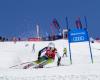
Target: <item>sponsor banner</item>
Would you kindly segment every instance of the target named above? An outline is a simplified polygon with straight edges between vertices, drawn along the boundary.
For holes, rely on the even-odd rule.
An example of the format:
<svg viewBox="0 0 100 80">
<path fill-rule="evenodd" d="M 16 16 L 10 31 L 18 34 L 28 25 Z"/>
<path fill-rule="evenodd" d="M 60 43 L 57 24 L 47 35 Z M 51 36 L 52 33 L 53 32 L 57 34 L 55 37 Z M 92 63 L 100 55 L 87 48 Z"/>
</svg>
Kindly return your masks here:
<svg viewBox="0 0 100 80">
<path fill-rule="evenodd" d="M 28 41 L 41 41 L 41 39 L 39 38 L 28 38 Z"/>
<path fill-rule="evenodd" d="M 68 39 L 70 43 L 73 42 L 78 42 L 89 41 L 88 32 L 84 29 L 73 29 L 72 31 L 71 29 L 68 33 Z"/>
</svg>

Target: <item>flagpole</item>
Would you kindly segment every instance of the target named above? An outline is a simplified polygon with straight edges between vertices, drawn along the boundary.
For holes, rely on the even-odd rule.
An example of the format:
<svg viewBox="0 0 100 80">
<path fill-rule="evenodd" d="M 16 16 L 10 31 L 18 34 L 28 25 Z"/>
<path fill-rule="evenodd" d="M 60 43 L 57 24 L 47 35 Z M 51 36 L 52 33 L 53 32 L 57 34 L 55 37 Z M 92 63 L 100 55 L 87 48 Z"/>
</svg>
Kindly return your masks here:
<svg viewBox="0 0 100 80">
<path fill-rule="evenodd" d="M 52 24 L 50 24 L 50 26 L 52 33 L 52 37 L 51 35 L 52 39 L 52 41 L 55 34 L 54 31 Z"/>
<path fill-rule="evenodd" d="M 84 16 L 85 22 L 86 30 L 88 28 L 87 25 L 87 20 L 86 16 Z"/>
<path fill-rule="evenodd" d="M 69 50 L 70 60 L 70 64 L 72 64 L 72 59 L 71 52 L 71 48 L 69 40 L 68 38 L 68 45 L 69 47 L 68 46 Z M 69 33 L 70 31 L 68 22 L 68 18 L 66 16 L 66 26 L 68 30 L 68 37 L 69 39 Z"/>
<path fill-rule="evenodd" d="M 93 60 L 92 49 L 91 47 L 89 34 L 88 34 L 89 42 L 89 46 L 91 58 L 92 63 L 92 65 L 94 61 Z M 86 31 L 88 27 L 87 26 L 87 20 L 86 16 L 84 16 L 86 28 Z M 88 33 L 88 31 L 86 32 Z"/>
<path fill-rule="evenodd" d="M 68 22 L 68 18 L 66 16 L 66 26 L 68 30 L 69 30 L 68 24 L 69 26 Z"/>
</svg>

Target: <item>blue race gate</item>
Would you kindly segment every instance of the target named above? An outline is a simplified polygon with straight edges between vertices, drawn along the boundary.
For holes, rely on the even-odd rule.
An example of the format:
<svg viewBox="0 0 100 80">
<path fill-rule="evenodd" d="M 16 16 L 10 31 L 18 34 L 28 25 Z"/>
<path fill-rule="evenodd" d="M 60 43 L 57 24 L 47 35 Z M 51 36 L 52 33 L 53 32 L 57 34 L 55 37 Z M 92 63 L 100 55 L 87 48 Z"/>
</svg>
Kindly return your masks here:
<svg viewBox="0 0 100 80">
<path fill-rule="evenodd" d="M 69 30 L 68 33 L 68 37 L 69 47 L 70 59 L 71 65 L 72 63 L 71 52 L 70 43 L 80 42 L 89 41 L 89 45 L 91 58 L 92 64 L 93 62 L 93 60 L 91 47 L 89 38 L 88 33 L 89 32 L 85 29 L 72 29 L 74 30 Z"/>
</svg>

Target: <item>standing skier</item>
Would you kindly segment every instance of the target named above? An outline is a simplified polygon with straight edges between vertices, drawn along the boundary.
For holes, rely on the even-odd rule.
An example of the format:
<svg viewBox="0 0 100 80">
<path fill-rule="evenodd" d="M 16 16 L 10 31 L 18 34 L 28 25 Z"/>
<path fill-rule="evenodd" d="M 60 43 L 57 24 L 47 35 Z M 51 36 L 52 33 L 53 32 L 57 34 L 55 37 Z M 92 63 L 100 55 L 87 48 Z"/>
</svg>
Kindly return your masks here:
<svg viewBox="0 0 100 80">
<path fill-rule="evenodd" d="M 67 48 L 64 48 L 63 51 L 63 58 L 65 54 L 66 58 L 67 56 Z"/>
<path fill-rule="evenodd" d="M 33 44 L 32 48 L 32 52 L 35 53 L 35 44 Z"/>
</svg>

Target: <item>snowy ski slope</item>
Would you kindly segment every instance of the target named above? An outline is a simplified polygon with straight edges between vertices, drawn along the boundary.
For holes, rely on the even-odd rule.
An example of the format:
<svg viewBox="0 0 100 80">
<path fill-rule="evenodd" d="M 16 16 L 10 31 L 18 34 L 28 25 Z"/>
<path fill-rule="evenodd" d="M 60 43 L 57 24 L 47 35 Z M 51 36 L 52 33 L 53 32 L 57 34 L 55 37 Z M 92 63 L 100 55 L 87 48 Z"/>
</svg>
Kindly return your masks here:
<svg viewBox="0 0 100 80">
<path fill-rule="evenodd" d="M 0 80 L 100 80 L 100 43 L 94 42 L 96 43 L 91 43 L 92 50 L 93 54 L 94 63 L 92 65 L 91 61 L 91 57 L 90 56 L 88 42 L 71 43 L 72 61 L 72 65 L 70 64 L 69 51 L 68 51 L 68 55 L 67 59 L 66 57 L 62 58 L 61 63 L 62 64 L 66 65 L 67 66 L 62 66 L 56 67 L 56 63 L 57 59 L 53 64 L 46 65 L 45 68 L 37 69 L 12 69 L 8 68 L 14 65 L 17 65 L 24 62 L 29 62 L 37 59 L 37 55 L 39 50 L 48 45 L 49 41 L 34 42 L 22 41 L 20 42 L 15 42 L 17 43 L 11 42 L 0 42 Z M 69 41 L 61 39 L 63 40 L 57 40 L 52 42 L 55 43 L 55 47 L 57 48 L 58 52 L 60 55 L 61 57 L 63 54 L 63 48 L 66 47 L 68 49 L 68 42 Z M 33 44 L 35 44 L 35 50 L 33 50 Z M 52 68 L 49 68 L 50 67 Z"/>
</svg>

